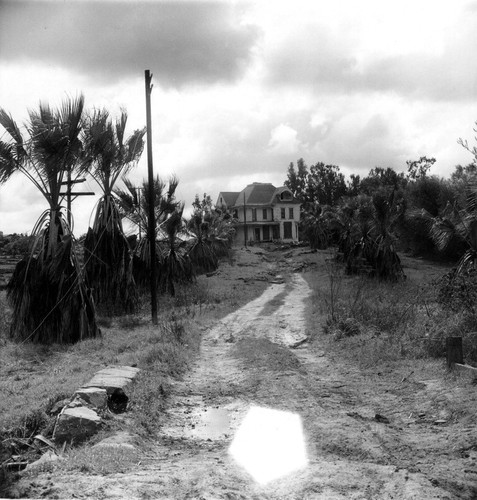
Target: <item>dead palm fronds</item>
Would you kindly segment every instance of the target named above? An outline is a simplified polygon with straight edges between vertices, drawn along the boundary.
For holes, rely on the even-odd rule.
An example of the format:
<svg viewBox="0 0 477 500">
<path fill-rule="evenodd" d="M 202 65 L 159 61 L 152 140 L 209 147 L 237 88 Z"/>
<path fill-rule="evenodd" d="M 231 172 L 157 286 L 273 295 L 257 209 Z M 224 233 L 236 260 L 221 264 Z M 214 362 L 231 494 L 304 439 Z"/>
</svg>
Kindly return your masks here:
<svg viewBox="0 0 477 500">
<path fill-rule="evenodd" d="M 5 182 L 14 172 L 21 172 L 36 186 L 48 202 L 49 208 L 40 218 L 32 233 L 34 240 L 29 256 L 19 263 L 8 286 L 8 296 L 13 308 L 13 316 L 10 335 L 17 339 L 46 343 L 57 342 L 73 342 L 98 335 L 99 331 L 96 325 L 94 307 L 90 294 L 84 283 L 78 267 L 72 243 L 73 239 L 71 229 L 64 218 L 61 205 L 63 200 L 62 185 L 68 174 L 73 174 L 84 158 L 80 134 L 83 122 L 84 97 L 69 99 L 59 108 L 53 111 L 47 104 L 40 104 L 38 110 L 29 111 L 29 120 L 26 125 L 28 140 L 24 139 L 20 129 L 11 116 L 0 109 L 0 123 L 11 137 L 9 142 L 0 141 L 0 179 Z"/>
<path fill-rule="evenodd" d="M 98 203 L 92 228 L 89 228 L 84 244 L 87 257 L 85 268 L 89 284 L 93 288 L 95 300 L 111 313 L 132 313 L 136 308 L 138 299 L 132 271 L 132 257 L 127 239 L 124 233 L 120 214 L 117 202 L 112 193 L 114 185 L 120 176 L 125 174 L 138 162 L 143 150 L 145 129 L 135 131 L 129 138 L 125 139 L 125 130 L 127 122 L 127 113 L 123 110 L 120 117 L 114 125 L 106 110 L 97 110 L 87 118 L 84 130 L 85 156 L 88 160 L 84 168 L 93 178 L 104 193 Z"/>
</svg>

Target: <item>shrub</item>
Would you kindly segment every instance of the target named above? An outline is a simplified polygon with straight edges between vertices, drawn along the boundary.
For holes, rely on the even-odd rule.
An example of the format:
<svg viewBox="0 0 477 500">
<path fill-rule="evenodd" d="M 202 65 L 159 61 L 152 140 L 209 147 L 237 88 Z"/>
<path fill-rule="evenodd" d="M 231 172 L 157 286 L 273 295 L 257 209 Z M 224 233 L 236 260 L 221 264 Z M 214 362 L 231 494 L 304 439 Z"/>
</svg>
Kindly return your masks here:
<svg viewBox="0 0 477 500">
<path fill-rule="evenodd" d="M 434 284 L 437 289 L 437 301 L 445 309 L 455 312 L 463 311 L 476 317 L 477 291 L 477 271 L 474 269 L 468 269 L 459 273 L 455 270 L 451 271 L 440 278 Z"/>
</svg>

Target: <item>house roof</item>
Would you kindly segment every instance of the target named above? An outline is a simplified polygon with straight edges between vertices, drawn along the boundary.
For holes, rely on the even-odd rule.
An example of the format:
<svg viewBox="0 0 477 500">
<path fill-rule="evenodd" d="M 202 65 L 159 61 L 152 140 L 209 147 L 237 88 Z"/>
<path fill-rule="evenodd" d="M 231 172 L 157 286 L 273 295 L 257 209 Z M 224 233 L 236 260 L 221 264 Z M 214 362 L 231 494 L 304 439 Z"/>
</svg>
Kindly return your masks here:
<svg viewBox="0 0 477 500">
<path fill-rule="evenodd" d="M 272 201 L 272 199 L 276 189 L 271 183 L 254 183 L 249 185 L 245 189 L 241 191 L 237 199 L 237 203 L 239 204 L 243 203 L 244 197 L 245 194 L 245 205 L 269 205 Z"/>
<path fill-rule="evenodd" d="M 222 197 L 224 201 L 226 206 L 229 207 L 234 206 L 236 201 L 239 194 L 239 192 L 220 192 L 218 197 Z"/>
<path fill-rule="evenodd" d="M 290 191 L 285 185 L 277 188 L 271 183 L 262 183 L 257 182 L 248 185 L 240 192 L 219 192 L 219 200 L 221 196 L 228 208 L 242 206 L 245 204 L 254 206 L 270 205 L 276 202 L 283 202 L 278 198 L 283 191 Z M 299 203 L 299 201 L 293 197 L 285 202 Z"/>
</svg>

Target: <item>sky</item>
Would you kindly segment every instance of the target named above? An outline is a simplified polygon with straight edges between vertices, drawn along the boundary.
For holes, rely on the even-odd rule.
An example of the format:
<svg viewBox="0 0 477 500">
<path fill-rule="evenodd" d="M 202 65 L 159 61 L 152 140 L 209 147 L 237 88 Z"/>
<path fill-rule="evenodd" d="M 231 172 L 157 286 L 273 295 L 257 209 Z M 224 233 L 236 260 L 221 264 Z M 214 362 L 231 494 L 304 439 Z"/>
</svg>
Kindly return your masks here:
<svg viewBox="0 0 477 500">
<path fill-rule="evenodd" d="M 477 116 L 477 0 L 284 0 L 230 1 L 0 0 L 0 105 L 20 123 L 26 123 L 29 109 L 36 109 L 40 101 L 56 106 L 66 98 L 84 93 L 87 109 L 106 107 L 115 118 L 124 107 L 129 115 L 128 132 L 146 125 L 144 70 L 152 71 L 152 137 L 154 172 L 166 180 L 172 175 L 179 177 L 177 196 L 189 210 L 195 194 L 208 193 L 215 202 L 220 191 L 239 191 L 252 182 L 270 182 L 279 187 L 285 182 L 289 164 L 303 158 L 308 166 L 318 162 L 338 165 L 343 173 L 366 176 L 374 166 L 406 171 L 406 161 L 428 156 L 437 160 L 430 173 L 447 177 L 457 164 L 470 164 L 474 157 L 457 142 L 462 137 L 473 146 Z M 28 179 L 18 174 L 0 188 L 0 231 L 29 233 L 47 205 Z M 82 197 L 72 202 L 76 236 L 86 232 L 98 197 Z M 147 177 L 147 159 L 145 151 L 137 167 L 128 175 L 135 184 Z M 90 179 L 80 189 L 99 192 Z M 0 126 L 0 139 L 9 139 Z"/>
</svg>

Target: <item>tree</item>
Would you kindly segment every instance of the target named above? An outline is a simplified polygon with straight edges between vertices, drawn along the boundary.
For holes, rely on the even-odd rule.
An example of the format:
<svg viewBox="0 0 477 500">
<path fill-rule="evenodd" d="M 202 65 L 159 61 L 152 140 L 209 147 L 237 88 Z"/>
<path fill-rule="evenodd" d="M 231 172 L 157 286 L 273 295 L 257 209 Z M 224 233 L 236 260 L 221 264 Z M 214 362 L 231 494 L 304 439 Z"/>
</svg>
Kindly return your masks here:
<svg viewBox="0 0 477 500">
<path fill-rule="evenodd" d="M 147 181 L 143 181 L 141 186 L 134 186 L 130 180 L 124 177 L 125 190 L 117 189 L 113 190 L 118 199 L 121 217 L 129 220 L 138 227 L 141 237 L 134 251 L 133 272 L 137 284 L 144 288 L 149 287 L 150 271 L 151 267 L 150 256 L 149 238 L 147 229 L 148 225 L 149 203 L 146 195 L 141 196 L 141 192 L 147 194 L 149 185 Z M 154 180 L 154 210 L 155 242 L 157 249 L 156 253 L 158 266 L 162 265 L 163 254 L 157 240 L 159 236 L 165 236 L 162 226 L 169 216 L 180 209 L 181 204 L 175 199 L 175 193 L 179 180 L 172 175 L 167 184 L 157 176 Z"/>
<path fill-rule="evenodd" d="M 308 175 L 309 177 L 308 169 L 302 157 L 297 162 L 297 169 L 296 171 L 292 161 L 289 166 L 287 175 L 287 179 L 284 184 L 291 190 L 295 198 L 296 198 L 303 204 L 308 204 L 311 200 L 307 197 Z"/>
<path fill-rule="evenodd" d="M 388 192 L 385 188 L 381 188 L 371 197 L 363 195 L 347 200 L 341 206 L 342 240 L 339 247 L 343 255 L 347 272 L 352 273 L 360 272 L 364 263 L 371 268 L 373 274 L 380 279 L 385 280 L 396 281 L 405 277 L 395 246 L 395 240 L 393 230 L 402 213 L 402 206 L 398 191 Z"/>
<path fill-rule="evenodd" d="M 412 161 L 410 160 L 405 163 L 408 165 L 408 179 L 412 181 L 422 178 L 426 177 L 429 170 L 434 164 L 437 160 L 434 158 L 428 158 L 424 156 L 417 160 Z"/>
<path fill-rule="evenodd" d="M 55 111 L 47 104 L 40 104 L 38 110 L 29 111 L 29 120 L 26 125 L 28 136 L 26 141 L 17 124 L 5 110 L 0 109 L 0 123 L 10 137 L 10 142 L 0 141 L 0 181 L 6 181 L 14 172 L 21 172 L 35 185 L 47 201 L 49 208 L 41 215 L 32 232 L 33 241 L 29 256 L 18 263 L 7 289 L 8 297 L 13 307 L 13 315 L 10 333 L 16 339 L 45 343 L 60 342 L 73 342 L 100 334 L 95 318 L 95 310 L 90 292 L 84 283 L 74 249 L 72 232 L 64 216 L 62 204 L 63 199 L 62 186 L 69 172 L 73 174 L 84 158 L 83 146 L 80 137 L 83 121 L 84 97 L 68 99 Z"/>
<path fill-rule="evenodd" d="M 203 197 L 201 201 L 198 194 L 195 195 L 195 197 L 194 201 L 192 204 L 193 209 L 194 213 L 208 213 L 212 211 L 212 200 L 210 196 L 205 193 L 204 192 Z"/>
<path fill-rule="evenodd" d="M 194 210 L 187 224 L 187 229 L 194 237 L 192 245 L 188 252 L 195 273 L 210 272 L 216 270 L 219 264 L 219 258 L 228 255 L 235 230 L 233 226 L 233 218 L 228 214 L 212 208 L 212 204 L 210 196 L 204 194 L 201 202 L 197 194 L 193 206 Z"/>
<path fill-rule="evenodd" d="M 182 216 L 184 207 L 181 203 L 161 225 L 162 230 L 167 234 L 167 246 L 163 253 L 160 267 L 159 280 L 162 291 L 171 293 L 171 296 L 175 296 L 175 283 L 181 283 L 192 282 L 195 275 L 190 258 L 186 250 L 184 245 L 177 241 L 177 237 L 183 228 L 183 223 Z"/>
<path fill-rule="evenodd" d="M 360 189 L 362 193 L 372 196 L 378 189 L 383 187 L 390 192 L 394 190 L 404 189 L 407 183 L 404 173 L 397 173 L 396 171 L 389 167 L 385 169 L 381 167 L 376 167 L 370 170 L 368 176 L 362 179 L 360 185 Z"/>
<path fill-rule="evenodd" d="M 129 244 L 123 230 L 121 217 L 116 199 L 113 195 L 113 188 L 119 177 L 128 173 L 137 163 L 143 151 L 145 129 L 135 131 L 126 139 L 125 132 L 127 121 L 127 113 L 123 109 L 120 117 L 114 124 L 107 110 L 95 110 L 87 119 L 84 128 L 84 143 L 87 162 L 83 170 L 89 173 L 101 189 L 103 194 L 97 205 L 92 228 L 89 228 L 84 244 L 86 253 L 85 268 L 89 284 L 93 287 L 95 300 L 112 312 L 133 312 L 137 306 L 137 293 L 132 272 L 132 261 Z"/>
<path fill-rule="evenodd" d="M 308 200 L 324 205 L 328 205 L 332 206 L 336 204 L 342 196 L 346 196 L 347 189 L 344 175 L 340 171 L 339 167 L 335 165 L 329 165 L 319 162 L 310 167 L 310 172 L 308 178 L 308 183 L 306 189 Z"/>
</svg>

